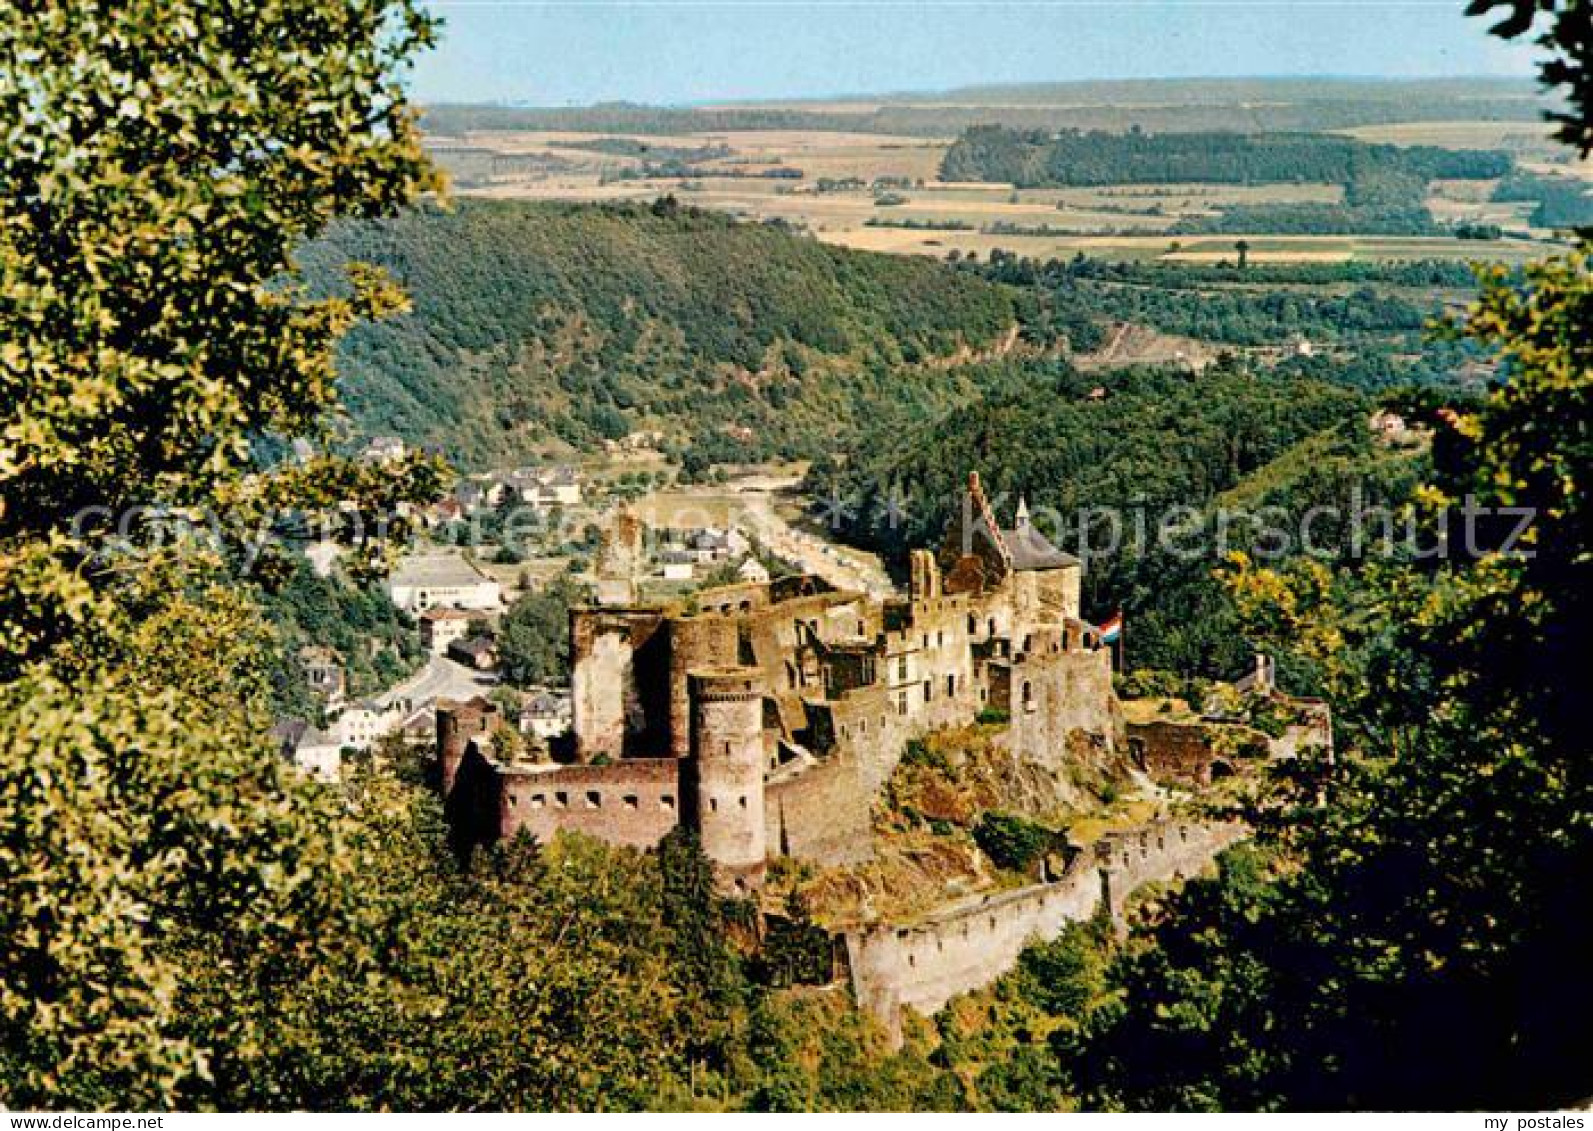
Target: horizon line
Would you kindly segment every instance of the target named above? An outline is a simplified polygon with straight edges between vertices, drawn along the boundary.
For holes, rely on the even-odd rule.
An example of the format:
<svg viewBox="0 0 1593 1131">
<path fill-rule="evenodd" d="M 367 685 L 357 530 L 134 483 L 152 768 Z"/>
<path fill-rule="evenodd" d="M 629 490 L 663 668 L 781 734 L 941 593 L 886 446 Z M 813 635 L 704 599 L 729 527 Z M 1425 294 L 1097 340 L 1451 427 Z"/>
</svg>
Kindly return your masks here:
<svg viewBox="0 0 1593 1131">
<path fill-rule="evenodd" d="M 485 107 L 534 110 L 564 110 L 622 106 L 661 110 L 699 110 L 703 109 L 833 103 L 874 100 L 901 100 L 951 96 L 976 91 L 1022 90 L 1043 87 L 1076 87 L 1111 84 L 1143 84 L 1245 82 L 1358 82 L 1403 85 L 1454 83 L 1532 84 L 1538 97 L 1545 94 L 1537 77 L 1528 75 L 1476 74 L 1421 76 L 1336 73 L 1306 74 L 1217 74 L 1178 76 L 1021 80 L 966 84 L 949 87 L 742 98 L 725 97 L 675 102 L 650 102 L 619 98 L 580 102 L 552 103 L 510 99 L 474 100 L 416 100 L 421 107 Z"/>
</svg>

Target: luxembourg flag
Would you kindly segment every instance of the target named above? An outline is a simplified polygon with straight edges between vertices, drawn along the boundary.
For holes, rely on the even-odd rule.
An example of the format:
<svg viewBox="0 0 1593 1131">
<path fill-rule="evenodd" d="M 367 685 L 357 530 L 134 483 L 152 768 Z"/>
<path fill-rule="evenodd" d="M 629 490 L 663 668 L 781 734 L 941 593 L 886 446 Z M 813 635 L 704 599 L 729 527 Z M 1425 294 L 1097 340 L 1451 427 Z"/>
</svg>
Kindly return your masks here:
<svg viewBox="0 0 1593 1131">
<path fill-rule="evenodd" d="M 1123 612 L 1119 610 L 1098 626 L 1100 638 L 1103 643 L 1115 643 L 1121 638 L 1123 626 Z"/>
</svg>

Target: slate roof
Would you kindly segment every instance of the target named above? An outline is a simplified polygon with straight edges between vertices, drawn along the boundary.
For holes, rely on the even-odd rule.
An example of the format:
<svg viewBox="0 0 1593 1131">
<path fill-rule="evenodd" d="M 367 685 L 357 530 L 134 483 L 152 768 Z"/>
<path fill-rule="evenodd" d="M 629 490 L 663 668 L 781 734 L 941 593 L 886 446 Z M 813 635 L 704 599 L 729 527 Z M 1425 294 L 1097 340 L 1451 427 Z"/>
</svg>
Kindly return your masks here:
<svg viewBox="0 0 1593 1131">
<path fill-rule="evenodd" d="M 1010 557 L 1012 568 L 1016 570 L 1045 570 L 1081 565 L 1080 560 L 1073 555 L 1056 548 L 1033 526 L 1026 523 L 1001 533 Z"/>
</svg>

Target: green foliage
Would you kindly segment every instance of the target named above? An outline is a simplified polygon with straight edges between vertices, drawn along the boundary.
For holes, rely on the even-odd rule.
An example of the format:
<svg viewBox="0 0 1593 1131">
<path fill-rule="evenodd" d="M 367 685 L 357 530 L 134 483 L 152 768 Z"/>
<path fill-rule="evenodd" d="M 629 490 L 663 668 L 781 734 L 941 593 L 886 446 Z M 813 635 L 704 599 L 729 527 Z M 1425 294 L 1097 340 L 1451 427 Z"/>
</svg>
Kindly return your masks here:
<svg viewBox="0 0 1593 1131">
<path fill-rule="evenodd" d="M 886 420 L 941 412 L 972 391 L 940 370 L 914 368 L 910 363 L 994 343 L 1019 315 L 1010 293 L 926 260 L 848 251 L 695 209 L 464 201 L 452 212 L 422 209 L 385 223 L 341 226 L 302 253 L 317 277 L 330 280 L 349 259 L 378 262 L 404 281 L 414 312 L 350 333 L 340 355 L 343 389 L 360 427 L 438 445 L 466 465 L 503 464 L 550 440 L 589 448 L 634 428 L 661 429 L 685 458 L 688 478 L 699 479 L 711 463 L 818 453 L 839 437 L 859 436 Z"/>
<path fill-rule="evenodd" d="M 1056 839 L 1056 833 L 1019 815 L 992 811 L 982 814 L 972 830 L 972 834 L 979 847 L 996 866 L 1011 871 L 1026 872 Z"/>
<path fill-rule="evenodd" d="M 965 132 L 946 153 L 941 174 L 948 180 L 1010 181 L 1021 186 L 1210 182 L 1248 184 L 1326 182 L 1345 186 L 1343 204 L 1268 204 L 1224 206 L 1216 217 L 1185 220 L 1174 226 L 1172 233 L 1383 234 L 1430 234 L 1438 230 L 1424 203 L 1427 183 L 1434 178 L 1496 179 L 1512 170 L 1511 157 L 1502 152 L 1449 150 L 1435 147 L 1372 145 L 1341 137 L 1316 134 L 1167 133 L 1163 134 L 1064 131 L 1056 135 L 980 125 Z"/>
<path fill-rule="evenodd" d="M 271 631 L 236 582 L 243 564 L 266 584 L 283 579 L 281 555 L 244 553 L 243 541 L 293 508 L 357 547 L 349 569 L 379 568 L 400 502 L 417 502 L 437 487 L 437 467 L 425 459 L 382 470 L 316 458 L 273 475 L 251 475 L 251 440 L 266 433 L 312 434 L 334 406 L 332 346 L 355 317 L 392 311 L 401 300 L 373 271 L 352 269 L 350 298 L 314 302 L 293 281 L 291 250 L 337 216 L 380 216 L 432 185 L 397 72 L 431 39 L 429 18 L 406 2 L 260 4 L 243 20 L 183 1 L 76 4 L 11 9 L 0 23 L 0 131 L 0 445 L 0 1071 L 0 1095 L 7 1106 L 150 1108 L 208 1094 L 227 1061 L 270 1045 L 252 1014 L 192 1009 L 193 979 L 213 975 L 241 994 L 269 994 L 345 924 L 340 901 L 351 876 L 340 807 L 288 774 L 267 742 Z M 159 519 L 209 512 L 223 528 L 215 543 L 116 526 L 132 507 Z"/>
<path fill-rule="evenodd" d="M 1495 201 L 1531 201 L 1535 206 L 1528 221 L 1535 227 L 1566 229 L 1593 226 L 1593 195 L 1584 181 L 1569 177 L 1546 176 L 1523 172 L 1501 179 L 1492 196 Z"/>
<path fill-rule="evenodd" d="M 336 575 L 321 578 L 302 557 L 289 577 L 283 584 L 260 594 L 262 611 L 278 631 L 276 669 L 272 686 L 276 707 L 305 709 L 305 683 L 297 658 L 301 648 L 314 645 L 333 649 L 344 671 L 348 698 L 362 698 L 389 687 L 416 672 L 423 658 L 414 620 L 394 606 L 386 593 L 376 585 L 356 586 Z"/>
<path fill-rule="evenodd" d="M 571 606 L 584 602 L 588 598 L 582 586 L 567 574 L 556 578 L 540 591 L 524 594 L 513 603 L 500 622 L 498 637 L 500 665 L 505 681 L 519 687 L 565 683 L 568 677 L 569 615 Z"/>
</svg>

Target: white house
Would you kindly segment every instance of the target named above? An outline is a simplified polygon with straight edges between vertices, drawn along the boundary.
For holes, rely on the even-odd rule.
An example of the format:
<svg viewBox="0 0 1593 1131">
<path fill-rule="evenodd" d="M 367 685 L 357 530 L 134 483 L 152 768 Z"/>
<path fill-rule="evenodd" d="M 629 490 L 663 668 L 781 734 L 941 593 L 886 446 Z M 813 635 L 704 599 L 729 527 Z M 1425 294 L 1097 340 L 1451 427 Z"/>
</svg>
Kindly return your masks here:
<svg viewBox="0 0 1593 1131">
<path fill-rule="evenodd" d="M 419 618 L 421 644 L 431 656 L 444 656 L 452 644 L 465 638 L 468 634 L 472 615 L 464 610 L 452 608 L 431 608 L 422 613 Z"/>
<path fill-rule="evenodd" d="M 395 606 L 417 615 L 429 609 L 439 607 L 483 611 L 498 611 L 503 606 L 500 584 L 488 577 L 461 556 L 454 554 L 427 554 L 404 559 L 388 582 L 388 591 Z"/>
<path fill-rule="evenodd" d="M 770 582 L 770 575 L 766 567 L 754 556 L 748 556 L 737 569 L 737 577 L 742 582 L 760 584 Z"/>
<path fill-rule="evenodd" d="M 407 712 L 396 703 L 385 706 L 373 701 L 369 700 L 347 706 L 331 723 L 330 734 L 339 746 L 366 751 L 378 740 L 402 725 Z"/>
</svg>

